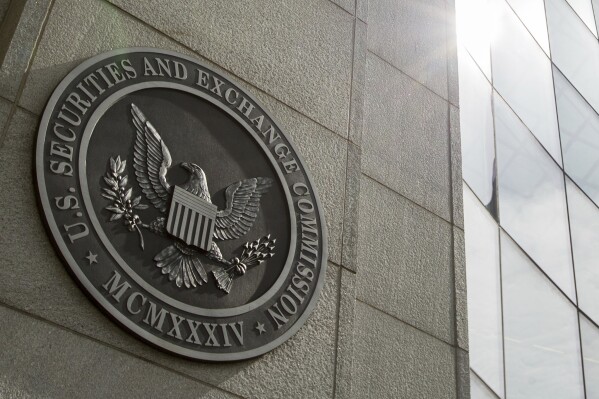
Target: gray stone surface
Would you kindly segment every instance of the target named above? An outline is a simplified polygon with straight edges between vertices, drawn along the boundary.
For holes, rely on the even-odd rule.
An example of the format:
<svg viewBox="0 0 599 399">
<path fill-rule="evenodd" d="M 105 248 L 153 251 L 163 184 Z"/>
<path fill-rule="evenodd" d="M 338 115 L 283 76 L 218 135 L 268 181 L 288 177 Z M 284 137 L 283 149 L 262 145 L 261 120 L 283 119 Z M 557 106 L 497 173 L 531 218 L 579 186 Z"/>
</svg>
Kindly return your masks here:
<svg viewBox="0 0 599 399">
<path fill-rule="evenodd" d="M 7 165 L 0 177 L 0 184 L 10 188 L 0 192 L 0 202 L 13 204 L 11 211 L 0 214 L 0 223 L 9 234 L 0 235 L 0 256 L 5 260 L 0 271 L 0 302 L 27 311 L 76 331 L 225 389 L 248 397 L 323 397 L 332 395 L 333 384 L 339 269 L 330 263 L 326 284 L 316 309 L 308 321 L 296 335 L 279 348 L 258 359 L 226 365 L 214 365 L 186 360 L 160 352 L 137 340 L 111 322 L 89 301 L 68 274 L 52 248 L 36 209 L 34 189 L 31 170 L 34 139 L 37 121 L 32 115 L 19 110 L 14 117 L 0 152 L 0 162 Z M 332 133 L 328 134 L 336 139 L 343 141 Z"/>
<path fill-rule="evenodd" d="M 446 102 L 390 65 L 369 53 L 367 57 L 364 137 L 362 144 L 362 162 L 363 172 L 449 221 L 450 219 L 449 196 L 450 189 L 448 167 L 449 159 L 448 107 Z"/>
<path fill-rule="evenodd" d="M 317 189 L 319 197 L 323 205 L 328 232 L 328 258 L 337 264 L 341 264 L 341 250 L 342 246 L 344 197 L 345 193 L 347 158 L 346 160 L 347 142 L 338 135 L 331 132 L 269 96 L 254 90 L 248 86 L 250 90 L 278 122 L 285 133 L 289 135 L 305 163 Z"/>
<path fill-rule="evenodd" d="M 453 284 L 451 265 L 451 226 L 446 222 L 365 176 L 361 181 L 360 200 L 360 215 L 358 259 L 360 266 L 358 270 L 357 298 L 441 339 L 451 344 L 454 342 L 454 325 L 452 304 Z"/>
<path fill-rule="evenodd" d="M 65 268 L 55 254 L 42 224 L 42 217 L 37 209 L 35 188 L 32 171 L 35 136 L 37 124 L 37 118 L 18 108 L 11 120 L 0 150 L 0 162 L 3 166 L 3 171 L 0 175 L 0 183 L 6 190 L 0 190 L 0 204 L 10 204 L 10 212 L 1 212 L 0 220 L 4 233 L 0 234 L 0 256 L 3 260 L 0 270 L 0 302 L 46 317 L 59 324 L 69 326 L 73 323 L 92 329 L 96 328 L 102 330 L 101 324 L 107 322 L 92 306 L 66 272 Z"/>
<path fill-rule="evenodd" d="M 444 98 L 447 98 L 447 64 L 445 50 L 446 31 L 445 0 L 380 0 L 369 2 L 368 19 L 368 48 L 379 56 Z"/>
<path fill-rule="evenodd" d="M 461 141 L 459 115 L 459 109 L 451 104 L 450 106 L 450 130 L 451 152 L 452 193 L 453 205 L 453 224 L 463 229 L 464 228 L 463 203 L 463 188 L 462 173 L 461 150 Z"/>
<path fill-rule="evenodd" d="M 459 348 L 455 348 L 456 354 L 456 379 L 457 395 L 457 399 L 470 399 L 470 373 L 468 352 L 465 351 Z"/>
<path fill-rule="evenodd" d="M 2 98 L 0 98 L 0 147 L 1 147 L 4 136 L 4 129 L 9 117 L 12 106 L 12 103 Z"/>
<path fill-rule="evenodd" d="M 4 19 L 6 15 L 6 13 L 10 4 L 11 0 L 0 0 L 0 26 L 4 21 Z"/>
<path fill-rule="evenodd" d="M 357 252 L 359 237 L 359 201 L 361 174 L 361 151 L 359 147 L 348 141 L 347 148 L 347 166 L 345 192 L 345 198 L 343 222 L 343 230 L 342 265 L 355 273 L 358 269 Z"/>
<path fill-rule="evenodd" d="M 56 398 L 111 397 L 144 398 L 154 397 L 169 398 L 236 398 L 236 396 L 209 386 L 198 381 L 114 349 L 96 341 L 0 305 L 0 317 L 4 323 L 0 333 L 0 398 L 22 398 L 33 397 Z"/>
<path fill-rule="evenodd" d="M 19 102 L 21 106 L 40 115 L 53 90 L 69 71 L 86 59 L 99 53 L 118 48 L 138 46 L 155 47 L 191 54 L 191 52 L 153 29 L 124 13 L 108 3 L 94 0 L 79 0 L 75 2 L 66 0 L 57 0 L 54 4 L 31 67 L 27 82 Z M 64 28 L 72 25 L 73 21 L 77 21 L 77 30 Z"/>
<path fill-rule="evenodd" d="M 357 9 L 356 12 L 356 16 L 361 20 L 365 22 L 367 22 L 368 14 L 368 1 L 370 0 L 357 0 L 357 4 L 356 5 Z"/>
<path fill-rule="evenodd" d="M 354 352 L 354 332 L 355 310 L 356 302 L 355 298 L 356 282 L 356 275 L 342 268 L 341 272 L 340 293 L 337 348 L 336 373 L 335 398 L 348 398 L 352 397 L 352 372 Z"/>
<path fill-rule="evenodd" d="M 459 106 L 459 89 L 458 66 L 457 43 L 456 18 L 455 13 L 455 3 L 452 1 L 447 1 L 446 5 L 447 11 L 447 55 L 448 77 L 447 75 L 448 83 L 448 98 L 451 103 L 456 106 Z"/>
<path fill-rule="evenodd" d="M 357 301 L 356 308 L 355 354 L 353 380 L 353 395 L 357 398 L 399 398 L 422 399 L 456 399 L 454 353 L 454 348 L 409 326 L 402 322 L 363 303 Z"/>
<path fill-rule="evenodd" d="M 338 5 L 351 14 L 354 15 L 355 11 L 355 1 L 357 0 L 329 0 Z"/>
<path fill-rule="evenodd" d="M 5 98 L 12 100 L 16 99 L 21 82 L 28 65 L 44 19 L 47 13 L 50 4 L 50 0 L 32 0 L 26 2 L 21 14 L 21 17 L 12 37 L 10 44 L 0 67 L 0 90 Z"/>
<path fill-rule="evenodd" d="M 365 77 L 366 59 L 367 50 L 366 46 L 367 34 L 367 27 L 365 23 L 356 19 L 354 45 L 352 90 L 350 116 L 349 131 L 349 140 L 360 147 L 361 144 L 363 127 L 364 115 L 363 111 L 364 107 Z"/>
<path fill-rule="evenodd" d="M 145 1 L 110 0 L 115 4 L 240 77 L 321 123 L 325 126 L 347 137 L 347 124 L 350 91 L 353 17 L 328 0 L 287 0 L 264 3 L 258 0 L 225 2 L 208 0 L 191 2 L 186 0 L 168 1 L 157 0 Z M 199 9 L 203 12 L 193 12 Z"/>
<path fill-rule="evenodd" d="M 464 231 L 455 227 L 453 228 L 454 236 L 454 259 L 455 281 L 455 288 L 456 338 L 456 343 L 458 347 L 468 351 L 468 324 L 467 301 L 466 272 Z"/>
</svg>

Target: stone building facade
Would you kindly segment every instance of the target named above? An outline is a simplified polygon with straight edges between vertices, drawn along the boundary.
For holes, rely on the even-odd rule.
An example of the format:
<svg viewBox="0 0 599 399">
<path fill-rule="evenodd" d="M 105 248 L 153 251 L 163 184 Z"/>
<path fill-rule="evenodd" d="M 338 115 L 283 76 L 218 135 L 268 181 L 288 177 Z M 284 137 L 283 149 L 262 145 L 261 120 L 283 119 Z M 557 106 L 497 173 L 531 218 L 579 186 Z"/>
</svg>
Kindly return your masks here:
<svg viewBox="0 0 599 399">
<path fill-rule="evenodd" d="M 0 312 L 3 322 L 0 331 L 0 397 L 101 397 L 328 398 L 469 398 L 467 337 L 457 68 L 453 1 L 328 0 L 238 1 L 2 0 L 0 6 L 0 175 L 2 210 L 0 214 Z M 232 77 L 261 102 L 293 140 L 311 172 L 324 207 L 328 231 L 328 266 L 325 286 L 313 314 L 294 337 L 265 355 L 251 360 L 221 364 L 187 360 L 152 348 L 115 325 L 90 301 L 67 272 L 46 233 L 38 205 L 34 172 L 34 145 L 41 114 L 54 88 L 70 70 L 91 56 L 110 50 L 137 46 L 162 48 L 195 57 L 215 70 Z"/>
</svg>

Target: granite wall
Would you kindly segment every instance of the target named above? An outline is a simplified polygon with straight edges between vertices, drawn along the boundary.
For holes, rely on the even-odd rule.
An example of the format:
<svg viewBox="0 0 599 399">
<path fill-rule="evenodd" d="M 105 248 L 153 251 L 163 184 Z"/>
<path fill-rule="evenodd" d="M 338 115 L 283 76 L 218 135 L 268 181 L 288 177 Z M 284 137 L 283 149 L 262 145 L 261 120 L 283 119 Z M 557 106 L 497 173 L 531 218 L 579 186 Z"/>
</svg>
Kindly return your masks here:
<svg viewBox="0 0 599 399">
<path fill-rule="evenodd" d="M 155 0 L 0 0 L 0 200 L 2 205 L 0 213 L 0 397 L 102 397 L 313 398 L 468 398 L 468 368 L 456 58 L 453 0 L 279 0 L 275 1 Z M 153 349 L 118 327 L 89 300 L 65 270 L 44 229 L 36 201 L 33 154 L 40 115 L 54 87 L 74 67 L 90 56 L 113 49 L 133 46 L 156 47 L 191 55 L 236 79 L 270 111 L 297 146 L 313 176 L 325 209 L 329 238 L 329 264 L 326 283 L 315 311 L 301 330 L 286 343 L 258 359 L 226 364 L 212 364 L 184 359 Z"/>
</svg>

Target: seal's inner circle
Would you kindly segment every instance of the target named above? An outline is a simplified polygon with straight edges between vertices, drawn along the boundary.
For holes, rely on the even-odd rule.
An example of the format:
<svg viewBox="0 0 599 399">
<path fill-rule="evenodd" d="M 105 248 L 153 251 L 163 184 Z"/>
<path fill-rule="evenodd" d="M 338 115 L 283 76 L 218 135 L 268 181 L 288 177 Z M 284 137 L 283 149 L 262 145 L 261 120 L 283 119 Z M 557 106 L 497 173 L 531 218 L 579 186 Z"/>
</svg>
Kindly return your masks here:
<svg viewBox="0 0 599 399">
<path fill-rule="evenodd" d="M 275 288 L 288 260 L 293 226 L 287 199 L 289 195 L 274 161 L 247 128 L 218 105 L 196 95 L 172 87 L 134 89 L 114 99 L 98 119 L 91 132 L 85 155 L 88 167 L 84 171 L 89 197 L 87 202 L 97 233 L 105 246 L 129 267 L 131 274 L 173 302 L 208 311 L 214 311 L 247 307 Z M 223 227 L 222 214 L 249 194 L 251 203 L 246 204 L 249 213 L 239 226 L 245 226 L 243 234 L 235 234 Z M 201 249 L 197 240 L 190 246 L 184 239 L 205 238 L 211 226 L 215 230 L 209 248 Z M 227 294 L 217 277 L 225 272 L 231 274 L 232 282 Z M 161 178 L 168 183 L 157 188 L 153 187 Z M 162 193 L 166 199 L 160 201 L 155 197 Z M 174 198 L 174 192 L 181 192 L 182 196 Z M 237 188 L 237 196 L 229 194 Z M 167 164 L 163 174 L 159 169 Z M 147 121 L 154 130 L 147 128 Z M 158 147 L 151 147 L 162 140 Z"/>
</svg>

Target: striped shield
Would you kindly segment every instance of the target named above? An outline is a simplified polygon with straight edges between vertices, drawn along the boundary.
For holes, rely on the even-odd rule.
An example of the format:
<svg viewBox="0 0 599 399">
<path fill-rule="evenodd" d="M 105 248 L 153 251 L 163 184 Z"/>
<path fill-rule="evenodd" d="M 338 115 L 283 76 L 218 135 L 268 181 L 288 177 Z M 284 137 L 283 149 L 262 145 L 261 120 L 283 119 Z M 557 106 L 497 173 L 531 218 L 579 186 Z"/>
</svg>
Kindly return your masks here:
<svg viewBox="0 0 599 399">
<path fill-rule="evenodd" d="M 207 251 L 211 248 L 212 238 L 214 230 L 217 210 L 216 206 L 182 188 L 175 186 L 169 212 L 166 229 L 171 234 L 187 243 Z"/>
</svg>

